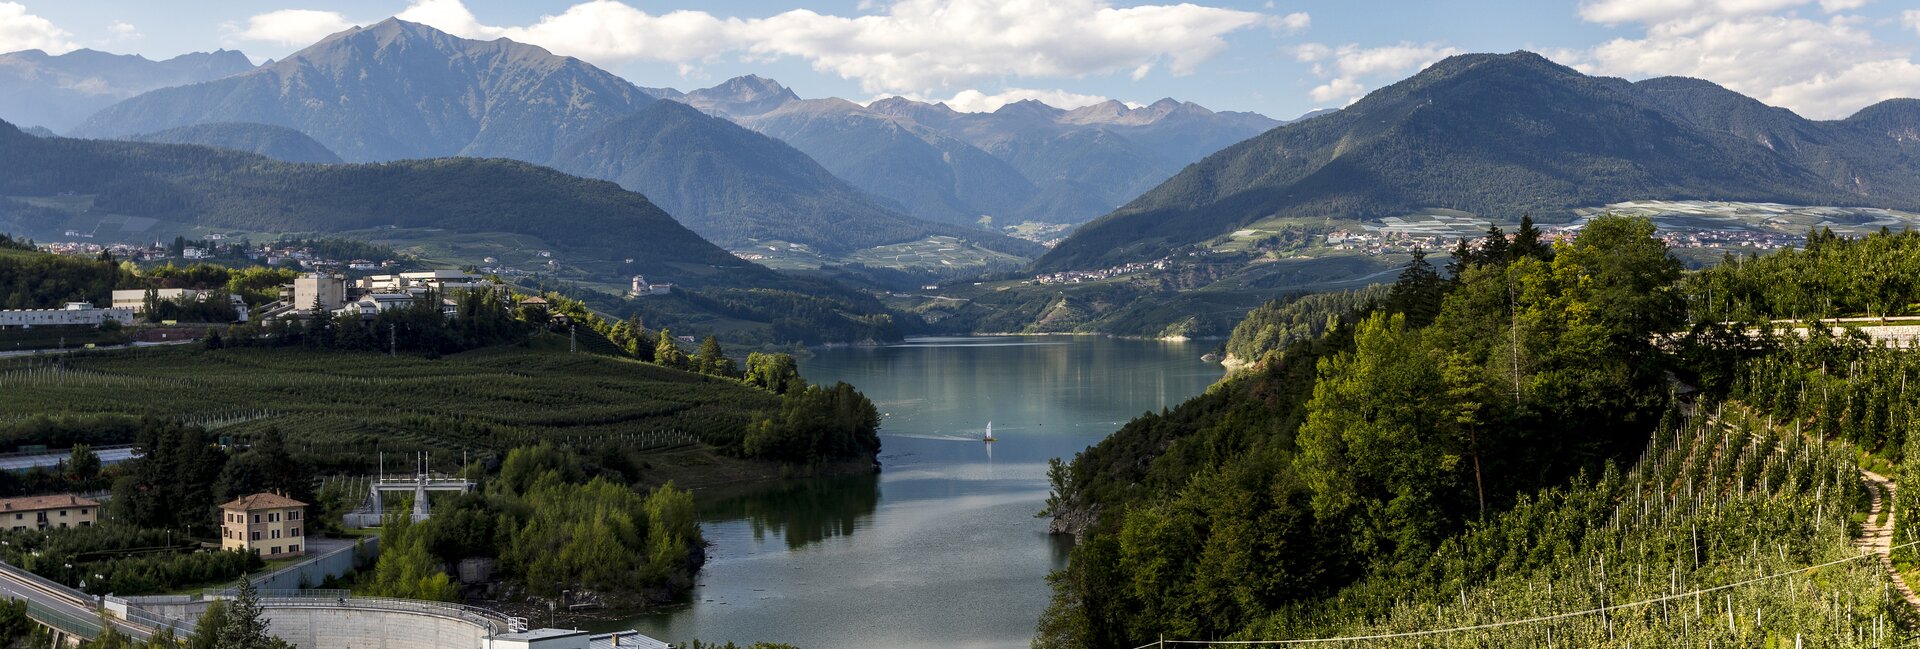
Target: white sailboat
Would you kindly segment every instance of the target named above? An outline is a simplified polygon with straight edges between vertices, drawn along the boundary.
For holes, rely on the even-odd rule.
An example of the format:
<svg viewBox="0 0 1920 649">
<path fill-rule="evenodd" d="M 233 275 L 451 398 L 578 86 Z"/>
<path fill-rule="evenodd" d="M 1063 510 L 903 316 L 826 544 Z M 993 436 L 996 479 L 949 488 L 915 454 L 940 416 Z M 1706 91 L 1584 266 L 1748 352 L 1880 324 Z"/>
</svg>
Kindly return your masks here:
<svg viewBox="0 0 1920 649">
<path fill-rule="evenodd" d="M 987 443 L 992 443 L 998 440 L 993 434 L 991 421 L 987 425 L 985 433 L 982 440 Z"/>
</svg>

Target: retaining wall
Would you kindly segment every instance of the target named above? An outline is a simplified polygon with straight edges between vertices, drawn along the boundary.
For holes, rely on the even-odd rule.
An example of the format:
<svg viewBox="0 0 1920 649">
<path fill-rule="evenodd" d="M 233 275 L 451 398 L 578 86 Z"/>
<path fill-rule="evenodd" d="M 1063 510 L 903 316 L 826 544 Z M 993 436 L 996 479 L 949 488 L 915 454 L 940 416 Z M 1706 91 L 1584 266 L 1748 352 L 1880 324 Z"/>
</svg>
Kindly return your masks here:
<svg viewBox="0 0 1920 649">
<path fill-rule="evenodd" d="M 490 630 L 481 625 L 459 619 L 414 612 L 354 607 L 349 599 L 344 607 L 289 607 L 269 606 L 263 609 L 263 615 L 269 622 L 268 633 L 291 643 L 300 649 L 480 649 Z"/>
</svg>

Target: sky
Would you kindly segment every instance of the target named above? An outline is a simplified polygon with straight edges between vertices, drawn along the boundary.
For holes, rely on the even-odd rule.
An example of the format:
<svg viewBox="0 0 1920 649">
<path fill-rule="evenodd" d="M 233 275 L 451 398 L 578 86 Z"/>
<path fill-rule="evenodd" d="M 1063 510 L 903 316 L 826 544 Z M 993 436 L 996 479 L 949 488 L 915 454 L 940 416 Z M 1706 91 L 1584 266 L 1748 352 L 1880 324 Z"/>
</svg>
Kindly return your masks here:
<svg viewBox="0 0 1920 649">
<path fill-rule="evenodd" d="M 81 47 L 158 58 L 222 48 L 242 50 L 257 62 L 286 56 L 330 33 L 396 16 L 474 39 L 510 38 L 588 61 L 642 86 L 695 89 L 749 73 L 776 79 L 806 98 L 836 96 L 863 102 L 896 94 L 978 112 L 1029 97 L 1067 108 L 1113 99 L 1141 105 L 1167 96 L 1221 110 L 1255 111 L 1282 119 L 1349 103 L 1453 53 L 1531 50 L 1584 72 L 1637 79 L 1667 75 L 1700 77 L 1814 119 L 1839 119 L 1884 98 L 1920 96 L 1920 5 L 1910 0 L 1157 0 L 706 0 L 197 0 L 189 3 L 142 0 L 0 0 L 0 52 L 37 48 L 57 53 Z"/>
</svg>

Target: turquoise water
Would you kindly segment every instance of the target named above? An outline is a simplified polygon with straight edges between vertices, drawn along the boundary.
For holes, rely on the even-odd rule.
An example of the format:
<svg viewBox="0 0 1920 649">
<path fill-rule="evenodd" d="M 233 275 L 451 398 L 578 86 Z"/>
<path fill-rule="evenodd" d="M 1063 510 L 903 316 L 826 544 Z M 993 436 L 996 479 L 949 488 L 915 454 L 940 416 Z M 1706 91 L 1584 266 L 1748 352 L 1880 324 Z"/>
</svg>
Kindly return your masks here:
<svg viewBox="0 0 1920 649">
<path fill-rule="evenodd" d="M 870 396 L 883 414 L 880 475 L 798 481 L 702 505 L 702 531 L 713 546 L 689 604 L 626 623 L 664 641 L 781 641 L 805 648 L 1026 648 L 1050 593 L 1043 577 L 1064 562 L 1066 545 L 1046 532 L 1046 521 L 1034 517 L 1047 496 L 1046 460 L 1073 455 L 1140 413 L 1168 408 L 1198 394 L 1221 375 L 1219 366 L 1200 361 L 1205 345 L 1083 337 L 920 338 L 887 347 L 822 350 L 801 365 L 810 382 L 848 381 Z M 999 442 L 989 445 L 979 440 L 989 421 Z"/>
</svg>

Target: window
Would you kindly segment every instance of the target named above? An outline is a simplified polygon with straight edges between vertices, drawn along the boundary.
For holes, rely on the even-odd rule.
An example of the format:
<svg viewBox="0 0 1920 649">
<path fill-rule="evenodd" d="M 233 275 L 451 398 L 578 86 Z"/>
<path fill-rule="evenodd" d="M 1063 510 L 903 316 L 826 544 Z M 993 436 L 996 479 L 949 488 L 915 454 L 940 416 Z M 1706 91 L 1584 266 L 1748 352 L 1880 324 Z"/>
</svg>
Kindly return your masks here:
<svg viewBox="0 0 1920 649">
<path fill-rule="evenodd" d="M 79 522 L 79 527 L 90 527 L 92 521 L 83 521 Z"/>
<path fill-rule="evenodd" d="M 255 541 L 261 540 L 261 532 L 257 531 L 251 532 L 251 536 L 250 540 Z"/>
<path fill-rule="evenodd" d="M 24 516 L 24 514 L 22 514 L 16 513 L 15 518 L 15 520 L 23 520 Z"/>
<path fill-rule="evenodd" d="M 270 532 L 271 535 L 270 538 L 275 539 L 281 538 L 282 531 L 278 529 L 275 529 Z"/>
<path fill-rule="evenodd" d="M 258 523 L 262 522 L 262 516 L 258 514 L 253 514 L 253 523 Z"/>
<path fill-rule="evenodd" d="M 287 547 L 289 553 L 297 553 L 301 551 L 301 547 L 298 545 L 291 545 Z"/>
<path fill-rule="evenodd" d="M 63 509 L 59 511 L 58 515 L 63 518 L 68 516 L 68 510 Z"/>
<path fill-rule="evenodd" d="M 280 518 L 280 514 L 277 512 L 273 512 L 268 514 L 268 522 L 279 522 Z"/>
<path fill-rule="evenodd" d="M 275 546 L 270 548 L 269 555 L 276 555 L 281 554 L 281 547 Z"/>
<path fill-rule="evenodd" d="M 88 514 L 90 509 L 82 508 L 79 513 L 83 516 Z"/>
<path fill-rule="evenodd" d="M 294 527 L 290 529 L 289 536 L 292 537 L 297 537 L 301 536 L 301 529 L 298 527 Z"/>
<path fill-rule="evenodd" d="M 287 520 L 300 520 L 302 512 L 299 510 L 293 510 L 288 512 L 287 516 Z"/>
</svg>

